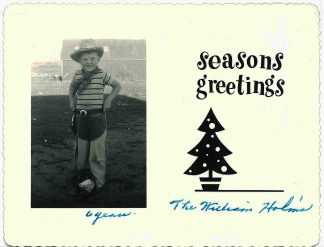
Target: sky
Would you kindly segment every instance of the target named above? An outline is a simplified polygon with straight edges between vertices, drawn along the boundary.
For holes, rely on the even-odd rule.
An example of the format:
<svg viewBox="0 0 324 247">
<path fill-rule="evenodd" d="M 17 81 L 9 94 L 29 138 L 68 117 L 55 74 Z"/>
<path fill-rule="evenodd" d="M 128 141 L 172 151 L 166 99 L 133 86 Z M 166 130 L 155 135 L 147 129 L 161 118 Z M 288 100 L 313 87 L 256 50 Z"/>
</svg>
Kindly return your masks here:
<svg viewBox="0 0 324 247">
<path fill-rule="evenodd" d="M 62 44 L 62 39 L 51 39 L 50 42 L 48 40 L 46 43 L 42 43 L 40 42 L 37 44 L 35 44 L 33 55 L 34 55 L 34 58 L 33 58 L 35 62 L 44 61 L 59 61 L 60 59 L 61 50 Z"/>
</svg>

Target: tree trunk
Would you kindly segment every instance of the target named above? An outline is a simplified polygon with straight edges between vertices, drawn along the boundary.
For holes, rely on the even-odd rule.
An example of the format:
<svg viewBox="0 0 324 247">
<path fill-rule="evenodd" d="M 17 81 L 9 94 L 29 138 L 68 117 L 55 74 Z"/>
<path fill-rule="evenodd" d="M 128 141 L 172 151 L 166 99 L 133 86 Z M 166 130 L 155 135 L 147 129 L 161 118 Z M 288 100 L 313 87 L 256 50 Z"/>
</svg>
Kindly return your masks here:
<svg viewBox="0 0 324 247">
<path fill-rule="evenodd" d="M 209 178 L 213 178 L 213 172 L 210 168 L 209 173 Z"/>
</svg>

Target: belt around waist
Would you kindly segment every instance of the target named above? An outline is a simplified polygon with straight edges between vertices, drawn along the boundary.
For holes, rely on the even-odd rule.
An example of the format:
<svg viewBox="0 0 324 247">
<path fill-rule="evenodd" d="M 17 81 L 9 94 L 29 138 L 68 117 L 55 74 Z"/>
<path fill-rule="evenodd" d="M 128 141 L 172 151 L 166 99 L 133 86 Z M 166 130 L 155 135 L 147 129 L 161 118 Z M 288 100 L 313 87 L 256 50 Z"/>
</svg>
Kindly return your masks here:
<svg viewBox="0 0 324 247">
<path fill-rule="evenodd" d="M 94 114 L 103 113 L 103 109 L 96 109 L 92 110 L 77 110 L 75 111 L 76 113 L 77 114 L 85 116 L 88 115 Z"/>
</svg>

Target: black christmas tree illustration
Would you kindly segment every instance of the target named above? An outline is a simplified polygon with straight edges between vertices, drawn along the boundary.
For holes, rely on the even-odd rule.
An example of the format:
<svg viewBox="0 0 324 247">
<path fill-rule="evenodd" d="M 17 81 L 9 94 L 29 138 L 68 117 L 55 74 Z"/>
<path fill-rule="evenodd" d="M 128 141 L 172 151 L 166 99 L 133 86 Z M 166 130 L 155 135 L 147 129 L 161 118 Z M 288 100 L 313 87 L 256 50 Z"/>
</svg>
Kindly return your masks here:
<svg viewBox="0 0 324 247">
<path fill-rule="evenodd" d="M 233 153 L 226 148 L 218 138 L 216 133 L 224 129 L 217 119 L 211 107 L 208 113 L 204 120 L 198 129 L 206 134 L 204 136 L 201 140 L 193 149 L 188 152 L 189 155 L 197 156 L 197 158 L 194 162 L 184 173 L 188 175 L 199 175 L 203 173 L 208 172 L 208 177 L 200 177 L 200 181 L 202 182 L 202 190 L 195 190 L 198 191 L 219 191 L 219 184 L 222 178 L 214 175 L 214 173 L 225 175 L 229 175 L 236 174 L 236 171 L 233 170 L 226 161 L 224 157 Z"/>
</svg>

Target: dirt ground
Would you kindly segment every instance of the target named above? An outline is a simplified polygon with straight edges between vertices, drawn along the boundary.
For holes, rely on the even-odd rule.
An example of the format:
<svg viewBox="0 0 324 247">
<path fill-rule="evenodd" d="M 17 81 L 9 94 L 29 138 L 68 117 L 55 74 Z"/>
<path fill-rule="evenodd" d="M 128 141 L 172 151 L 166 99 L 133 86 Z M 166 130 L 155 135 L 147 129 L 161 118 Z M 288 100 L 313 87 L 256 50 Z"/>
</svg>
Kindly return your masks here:
<svg viewBox="0 0 324 247">
<path fill-rule="evenodd" d="M 117 96 L 107 116 L 107 122 L 108 126 L 106 148 L 107 166 L 106 183 L 100 195 L 92 202 L 78 201 L 71 193 L 70 179 L 72 175 L 74 148 L 74 135 L 69 127 L 72 115 L 69 109 L 69 102 L 67 94 L 57 96 L 32 96 L 31 103 L 31 189 L 32 195 L 31 206 L 35 208 L 81 208 L 85 207 L 116 208 L 139 208 L 146 207 L 146 102 L 125 96 Z"/>
</svg>

